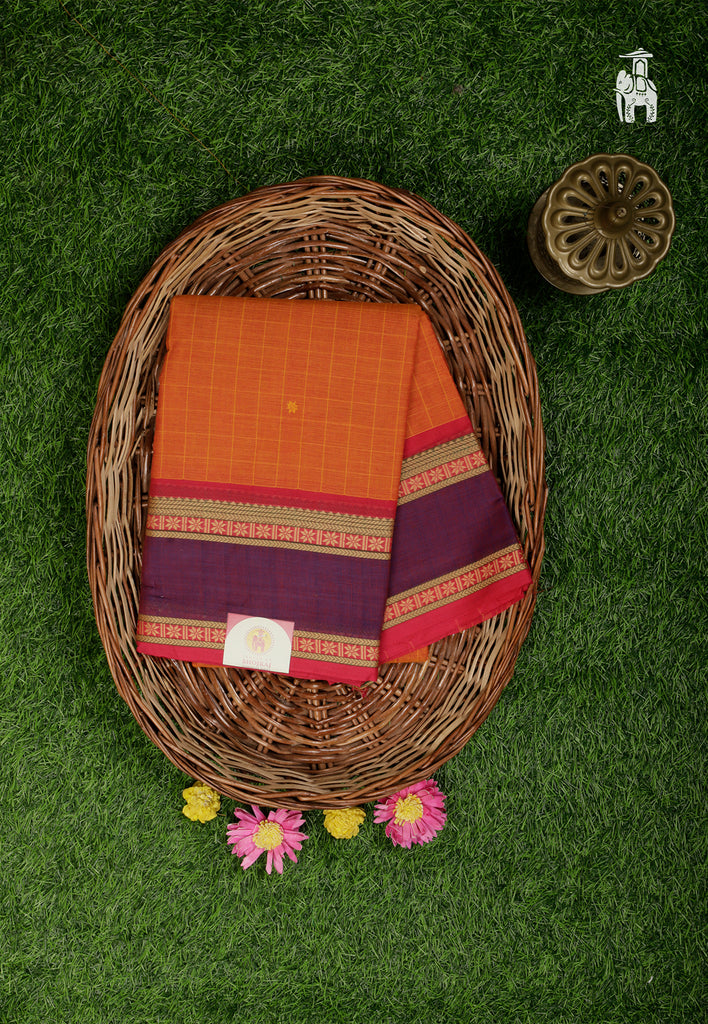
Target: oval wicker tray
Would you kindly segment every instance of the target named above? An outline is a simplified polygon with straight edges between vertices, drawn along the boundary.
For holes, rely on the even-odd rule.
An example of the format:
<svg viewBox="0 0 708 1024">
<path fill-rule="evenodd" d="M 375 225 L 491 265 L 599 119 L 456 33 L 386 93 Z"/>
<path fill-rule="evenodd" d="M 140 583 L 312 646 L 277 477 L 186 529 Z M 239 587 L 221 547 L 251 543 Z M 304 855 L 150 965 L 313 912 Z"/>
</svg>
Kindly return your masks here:
<svg viewBox="0 0 708 1024">
<path fill-rule="evenodd" d="M 512 674 L 518 652 L 530 626 L 542 556 L 545 501 L 544 444 L 535 367 L 515 308 L 496 271 L 464 232 L 420 197 L 366 181 L 322 176 L 261 189 L 208 212 L 183 232 L 162 252 L 129 303 L 103 368 L 88 447 L 87 499 L 87 562 L 97 624 L 116 686 L 147 736 L 183 771 L 235 799 L 267 806 L 323 808 L 370 802 L 428 776 L 461 749 L 489 713 Z M 534 584 L 521 604 L 481 626 L 433 645 L 427 665 L 388 665 L 366 692 L 233 668 L 204 668 L 136 653 L 136 622 L 157 387 L 170 300 L 176 293 L 197 293 L 418 303 L 429 314 L 484 449 L 501 484 L 532 569 Z"/>
</svg>

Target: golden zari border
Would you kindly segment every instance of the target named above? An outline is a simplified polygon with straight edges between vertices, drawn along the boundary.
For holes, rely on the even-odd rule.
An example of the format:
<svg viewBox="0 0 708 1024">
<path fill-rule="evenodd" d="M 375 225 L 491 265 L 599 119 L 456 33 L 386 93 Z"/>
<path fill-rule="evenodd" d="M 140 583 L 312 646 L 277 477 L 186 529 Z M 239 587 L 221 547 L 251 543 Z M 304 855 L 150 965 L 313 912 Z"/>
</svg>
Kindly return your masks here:
<svg viewBox="0 0 708 1024">
<path fill-rule="evenodd" d="M 149 504 L 146 526 L 146 536 L 167 539 L 194 539 L 259 546 L 309 550 L 318 553 L 338 552 L 343 555 L 386 560 L 390 555 L 393 529 L 393 519 L 331 513 L 321 513 L 294 508 L 256 506 L 240 503 L 164 498 L 152 498 Z"/>
<path fill-rule="evenodd" d="M 398 495 L 399 505 L 488 471 L 489 467 L 474 434 L 467 434 L 462 437 L 435 447 L 403 461 L 401 479 Z"/>
</svg>

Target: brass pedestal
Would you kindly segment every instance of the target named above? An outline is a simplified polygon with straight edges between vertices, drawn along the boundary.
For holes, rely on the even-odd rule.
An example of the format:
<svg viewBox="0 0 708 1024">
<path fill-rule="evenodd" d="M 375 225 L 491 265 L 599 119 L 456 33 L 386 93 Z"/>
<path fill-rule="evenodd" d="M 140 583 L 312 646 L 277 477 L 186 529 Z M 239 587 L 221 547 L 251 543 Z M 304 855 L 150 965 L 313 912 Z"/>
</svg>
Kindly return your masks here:
<svg viewBox="0 0 708 1024">
<path fill-rule="evenodd" d="M 652 168 L 626 155 L 597 154 L 568 168 L 560 179 L 543 193 L 534 206 L 528 222 L 527 243 L 532 260 L 543 277 L 558 289 L 574 294 L 593 294 L 623 287 L 649 275 L 668 251 L 675 223 L 671 196 L 666 186 Z"/>
</svg>

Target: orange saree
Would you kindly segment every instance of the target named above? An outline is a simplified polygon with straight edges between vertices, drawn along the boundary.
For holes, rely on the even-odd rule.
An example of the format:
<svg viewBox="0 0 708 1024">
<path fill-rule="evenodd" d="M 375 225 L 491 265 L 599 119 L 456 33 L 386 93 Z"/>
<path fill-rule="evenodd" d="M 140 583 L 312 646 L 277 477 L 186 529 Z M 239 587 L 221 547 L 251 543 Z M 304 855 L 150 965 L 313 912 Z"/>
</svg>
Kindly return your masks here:
<svg viewBox="0 0 708 1024">
<path fill-rule="evenodd" d="M 401 657 L 500 612 L 522 597 L 532 580 L 511 519 L 476 438 L 428 318 L 418 306 L 307 300 L 296 301 L 183 295 L 173 298 L 157 410 L 138 627 L 138 649 L 145 654 L 222 665 L 229 617 L 252 617 L 289 623 L 292 646 L 287 674 L 359 685 L 376 678 L 380 663 Z"/>
</svg>

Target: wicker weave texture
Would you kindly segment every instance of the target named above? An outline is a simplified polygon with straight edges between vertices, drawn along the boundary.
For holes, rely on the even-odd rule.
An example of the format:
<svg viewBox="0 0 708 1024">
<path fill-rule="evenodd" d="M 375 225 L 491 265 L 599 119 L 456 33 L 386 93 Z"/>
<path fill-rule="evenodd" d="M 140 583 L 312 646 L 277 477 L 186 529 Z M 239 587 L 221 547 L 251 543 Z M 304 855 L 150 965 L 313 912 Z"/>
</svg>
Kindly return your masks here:
<svg viewBox="0 0 708 1024">
<path fill-rule="evenodd" d="M 267 806 L 313 808 L 349 806 L 378 799 L 427 776 L 460 751 L 489 713 L 512 674 L 518 653 L 530 627 L 544 546 L 543 525 L 545 508 L 544 441 L 535 368 L 516 309 L 496 271 L 462 230 L 418 196 L 366 181 L 321 176 L 261 189 L 208 212 L 164 249 L 128 304 L 103 368 L 87 450 L 87 564 L 97 623 L 115 684 L 147 736 L 183 771 L 235 799 Z M 434 644 L 427 665 L 388 665 L 366 691 L 233 668 L 198 668 L 190 664 L 139 655 L 136 650 L 136 625 L 154 420 L 170 299 L 180 293 L 418 303 L 428 313 L 444 350 L 454 378 L 511 510 L 535 580 L 523 602 L 479 627 Z"/>
</svg>

